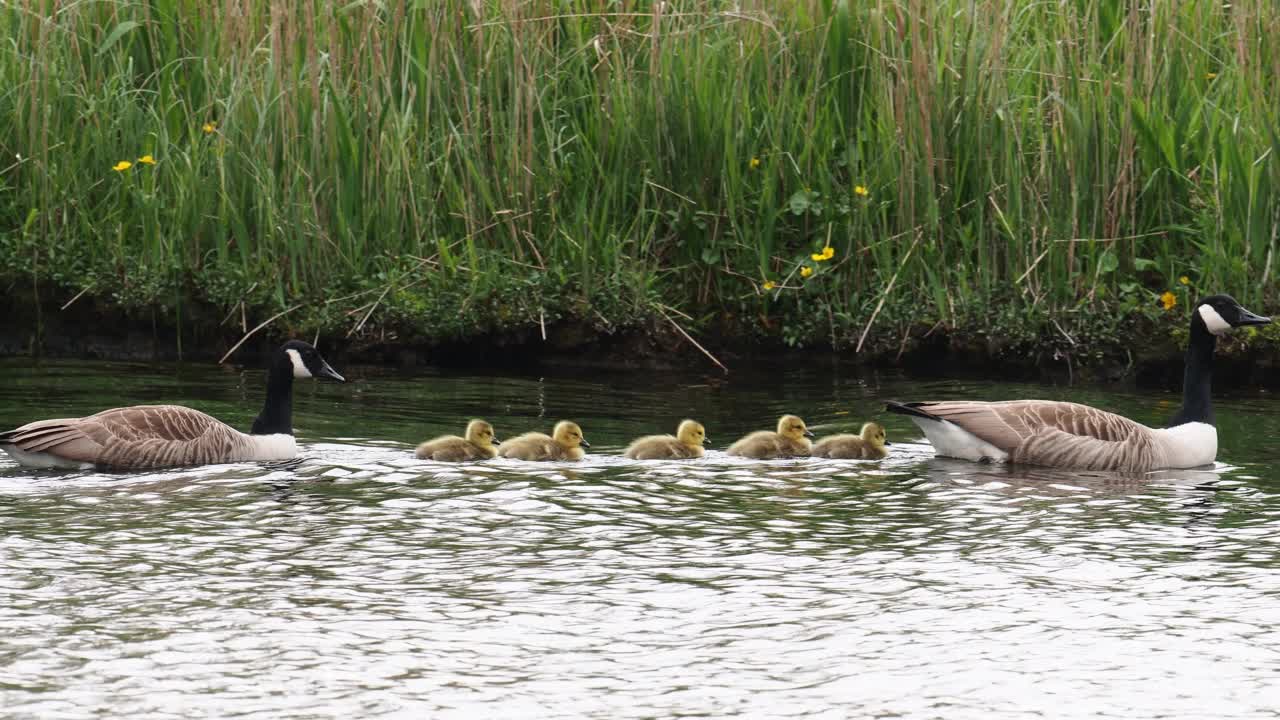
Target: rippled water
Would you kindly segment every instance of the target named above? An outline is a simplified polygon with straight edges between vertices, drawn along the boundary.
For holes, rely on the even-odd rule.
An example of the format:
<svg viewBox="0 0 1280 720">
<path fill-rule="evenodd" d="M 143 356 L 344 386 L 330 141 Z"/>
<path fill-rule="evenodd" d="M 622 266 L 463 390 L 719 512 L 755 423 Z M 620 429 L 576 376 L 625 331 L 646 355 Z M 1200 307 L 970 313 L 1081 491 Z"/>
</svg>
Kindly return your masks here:
<svg viewBox="0 0 1280 720">
<path fill-rule="evenodd" d="M 1218 404 L 1222 448 L 1216 470 L 1155 473 L 1147 479 L 972 464 L 935 458 L 908 420 L 884 417 L 895 451 L 887 461 L 740 461 L 715 452 L 698 462 L 629 462 L 616 455 L 634 435 L 670 431 L 685 415 L 703 420 L 716 448 L 788 411 L 800 413 L 819 433 L 854 429 L 888 398 L 1042 396 L 1091 402 L 1155 423 L 1178 402 L 1172 393 L 860 377 L 815 370 L 714 378 L 627 374 L 545 377 L 392 374 L 371 369 L 340 368 L 353 382 L 343 386 L 303 383 L 295 402 L 303 459 L 285 466 L 248 464 L 126 475 L 31 472 L 0 458 L 0 702 L 5 717 L 546 717 L 639 718 L 696 715 L 718 717 L 1273 717 L 1280 702 L 1280 424 L 1265 393 L 1223 398 Z M 181 401 L 246 427 L 262 398 L 262 374 L 194 366 L 4 362 L 0 426 L 138 402 Z M 412 459 L 412 444 L 432 434 L 458 431 L 468 416 L 487 417 L 504 437 L 575 418 L 595 447 L 581 465 L 542 465 L 503 461 L 451 467 Z"/>
</svg>

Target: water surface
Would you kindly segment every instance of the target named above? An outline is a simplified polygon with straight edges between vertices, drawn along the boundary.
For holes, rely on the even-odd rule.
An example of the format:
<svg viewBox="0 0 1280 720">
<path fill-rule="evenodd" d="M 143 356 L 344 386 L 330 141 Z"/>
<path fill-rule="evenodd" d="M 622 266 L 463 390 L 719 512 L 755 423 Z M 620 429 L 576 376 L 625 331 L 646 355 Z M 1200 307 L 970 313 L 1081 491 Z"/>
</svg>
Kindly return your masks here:
<svg viewBox="0 0 1280 720">
<path fill-rule="evenodd" d="M 293 464 L 247 464 L 129 474 L 32 472 L 0 458 L 0 703 L 6 717 L 559 717 L 572 718 L 727 717 L 1273 717 L 1280 702 L 1280 424 L 1265 393 L 1219 399 L 1220 463 L 1213 470 L 1162 472 L 1144 478 L 981 465 L 935 458 L 908 420 L 880 412 L 882 399 L 1047 397 L 1090 402 L 1154 424 L 1174 410 L 1174 393 L 856 376 L 825 368 L 723 377 L 586 373 L 548 377 L 405 374 L 344 366 L 348 385 L 301 383 L 294 405 L 303 458 Z M 262 402 L 262 372 L 188 366 L 1 361 L 0 427 L 140 402 L 184 402 L 246 428 Z M 634 435 L 671 431 L 683 416 L 701 419 L 718 449 L 748 430 L 769 427 L 781 412 L 797 412 L 822 436 L 880 417 L 896 445 L 886 461 L 743 461 L 715 452 L 698 462 L 630 462 L 617 455 Z M 577 419 L 594 448 L 584 463 L 544 465 L 503 461 L 453 466 L 413 460 L 412 445 L 477 415 L 493 421 L 501 437 Z"/>
</svg>

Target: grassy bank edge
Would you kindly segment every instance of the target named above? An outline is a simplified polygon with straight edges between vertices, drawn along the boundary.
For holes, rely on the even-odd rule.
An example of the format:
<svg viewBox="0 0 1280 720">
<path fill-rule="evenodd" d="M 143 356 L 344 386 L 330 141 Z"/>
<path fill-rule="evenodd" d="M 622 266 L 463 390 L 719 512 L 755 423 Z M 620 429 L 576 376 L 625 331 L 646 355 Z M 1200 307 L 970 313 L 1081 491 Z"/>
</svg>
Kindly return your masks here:
<svg viewBox="0 0 1280 720">
<path fill-rule="evenodd" d="M 873 309 L 856 318 L 810 317 L 805 326 L 823 334 L 794 343 L 795 307 L 782 307 L 774 314 L 739 315 L 725 314 L 700 321 L 659 304 L 626 318 L 609 318 L 597 312 L 558 308 L 536 321 L 493 323 L 463 333 L 431 326 L 431 316 L 412 316 L 389 310 L 374 316 L 369 304 L 344 311 L 342 325 L 322 324 L 327 316 L 307 307 L 284 313 L 242 307 L 226 313 L 208 303 L 189 302 L 183 306 L 123 310 L 107 298 L 80 296 L 71 301 L 33 303 L 27 293 L 0 295 L 11 316 L 0 338 L 0 355 L 29 355 L 94 359 L 218 361 L 229 349 L 244 341 L 228 362 L 245 362 L 286 337 L 311 340 L 342 361 L 383 364 L 529 368 L 544 364 L 609 368 L 672 368 L 714 374 L 769 365 L 833 357 L 838 363 L 869 367 L 903 368 L 926 375 L 974 374 L 1076 381 L 1137 380 L 1141 383 L 1177 386 L 1187 334 L 1187 306 L 1139 305 L 1130 300 L 1100 299 L 1070 311 L 1027 312 L 1022 306 L 992 297 L 987 313 L 958 316 L 955 323 L 931 322 L 917 314 L 908 295 L 868 305 Z M 1240 330 L 1219 342 L 1220 385 L 1280 387 L 1280 325 Z"/>
</svg>

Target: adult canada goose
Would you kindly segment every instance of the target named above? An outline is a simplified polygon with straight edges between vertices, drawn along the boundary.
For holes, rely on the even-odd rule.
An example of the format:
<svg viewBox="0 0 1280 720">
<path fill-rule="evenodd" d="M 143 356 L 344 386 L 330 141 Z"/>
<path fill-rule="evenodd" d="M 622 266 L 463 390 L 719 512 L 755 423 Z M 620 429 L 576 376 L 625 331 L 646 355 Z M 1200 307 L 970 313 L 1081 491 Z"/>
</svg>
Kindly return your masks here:
<svg viewBox="0 0 1280 720">
<path fill-rule="evenodd" d="M 1154 429 L 1109 412 L 1076 403 L 1036 400 L 997 402 L 940 402 L 888 403 L 888 411 L 908 415 L 921 428 L 939 455 L 978 461 L 1010 462 L 1069 468 L 1138 472 L 1169 468 L 1189 468 L 1212 464 L 1217 453 L 1217 436 L 1211 404 L 1211 379 L 1216 337 L 1235 327 L 1267 324 L 1271 320 L 1246 310 L 1228 295 L 1215 295 L 1201 300 L 1191 318 L 1189 343 L 1186 352 L 1182 407 L 1165 428 Z"/>
<path fill-rule="evenodd" d="M 494 429 L 491 424 L 483 420 L 475 419 L 469 422 L 465 431 L 465 438 L 449 435 L 441 436 L 421 443 L 416 449 L 415 454 L 417 458 L 446 462 L 459 462 L 494 458 L 498 450 L 493 444 L 496 440 Z"/>
<path fill-rule="evenodd" d="M 838 459 L 882 459 L 887 456 L 887 445 L 885 429 L 879 423 L 869 422 L 862 426 L 859 435 L 842 434 L 825 437 L 814 444 L 811 454 L 814 457 Z"/>
<path fill-rule="evenodd" d="M 291 421 L 293 379 L 315 377 L 345 382 L 310 344 L 297 340 L 287 342 L 274 351 L 269 365 L 265 403 L 247 435 L 202 412 L 178 405 L 141 405 L 111 409 L 86 417 L 37 421 L 0 434 L 0 447 L 22 465 L 41 468 L 126 470 L 250 461 L 286 460 L 295 457 L 297 452 Z"/>
<path fill-rule="evenodd" d="M 776 431 L 759 431 L 748 434 L 731 445 L 726 452 L 731 455 L 757 459 L 767 459 L 809 456 L 812 444 L 808 438 L 813 437 L 813 433 L 807 429 L 803 420 L 795 415 L 784 415 L 779 419 Z"/>
<path fill-rule="evenodd" d="M 704 425 L 687 418 L 679 424 L 676 435 L 657 435 L 642 437 L 630 444 L 623 454 L 627 458 L 640 460 L 649 459 L 686 459 L 703 457 L 704 453 L 703 445 L 707 440 Z"/>
<path fill-rule="evenodd" d="M 577 424 L 569 421 L 562 421 L 557 423 L 551 436 L 541 433 L 526 433 L 501 443 L 497 450 L 500 457 L 534 461 L 577 461 L 582 459 L 585 453 L 579 445 L 590 448 L 590 444 L 584 438 L 581 429 Z"/>
</svg>

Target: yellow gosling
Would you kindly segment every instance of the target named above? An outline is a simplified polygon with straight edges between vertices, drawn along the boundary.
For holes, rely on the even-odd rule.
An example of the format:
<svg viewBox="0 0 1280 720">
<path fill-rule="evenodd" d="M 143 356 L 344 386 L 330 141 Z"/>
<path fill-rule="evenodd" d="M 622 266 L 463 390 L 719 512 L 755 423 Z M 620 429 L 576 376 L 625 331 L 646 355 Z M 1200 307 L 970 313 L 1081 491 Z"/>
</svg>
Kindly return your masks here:
<svg viewBox="0 0 1280 720">
<path fill-rule="evenodd" d="M 859 435 L 843 434 L 826 437 L 818 441 L 813 447 L 812 456 L 817 457 L 839 459 L 882 459 L 888 455 L 885 429 L 879 423 L 869 422 L 863 425 Z"/>
<path fill-rule="evenodd" d="M 469 422 L 465 431 L 465 437 L 449 435 L 441 436 L 421 443 L 416 449 L 415 454 L 417 458 L 445 462 L 459 462 L 488 459 L 495 457 L 497 453 L 495 432 L 491 424 L 483 420 L 475 419 Z"/>
<path fill-rule="evenodd" d="M 498 453 L 501 457 L 533 461 L 579 461 L 586 455 L 580 446 L 590 447 L 589 443 L 584 439 L 582 431 L 576 423 L 561 420 L 555 427 L 551 436 L 541 433 L 527 433 L 503 442 L 498 448 Z"/>
<path fill-rule="evenodd" d="M 779 419 L 776 431 L 759 431 L 751 433 L 731 445 L 726 452 L 731 455 L 757 459 L 767 459 L 810 456 L 811 443 L 808 438 L 813 436 L 802 419 L 794 415 L 784 415 Z"/>
<path fill-rule="evenodd" d="M 686 419 L 679 424 L 676 435 L 656 435 L 643 437 L 634 441 L 623 453 L 625 457 L 638 460 L 653 459 L 686 459 L 703 457 L 704 453 L 703 444 L 707 442 L 704 426 L 696 421 Z"/>
</svg>

